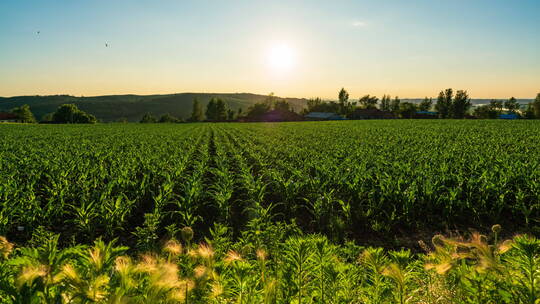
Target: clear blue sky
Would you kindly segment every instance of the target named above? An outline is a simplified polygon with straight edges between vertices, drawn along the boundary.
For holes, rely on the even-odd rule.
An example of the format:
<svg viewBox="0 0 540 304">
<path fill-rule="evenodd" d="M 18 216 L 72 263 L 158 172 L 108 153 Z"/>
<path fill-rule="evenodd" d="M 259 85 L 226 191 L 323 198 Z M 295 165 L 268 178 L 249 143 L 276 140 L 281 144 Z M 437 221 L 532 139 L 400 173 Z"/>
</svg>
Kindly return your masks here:
<svg viewBox="0 0 540 304">
<path fill-rule="evenodd" d="M 532 98 L 540 89 L 540 0 L 459 0 L 329 1 L 307 0 L 271 1 L 199 0 L 195 1 L 79 0 L 1 0 L 0 5 L 0 96 L 52 94 L 94 95 L 128 93 L 143 94 L 185 92 L 234 92 L 275 93 L 280 96 L 335 98 L 340 87 L 346 87 L 353 97 L 369 94 L 388 94 L 410 97 L 434 96 L 443 88 L 467 89 L 473 98 Z"/>
</svg>

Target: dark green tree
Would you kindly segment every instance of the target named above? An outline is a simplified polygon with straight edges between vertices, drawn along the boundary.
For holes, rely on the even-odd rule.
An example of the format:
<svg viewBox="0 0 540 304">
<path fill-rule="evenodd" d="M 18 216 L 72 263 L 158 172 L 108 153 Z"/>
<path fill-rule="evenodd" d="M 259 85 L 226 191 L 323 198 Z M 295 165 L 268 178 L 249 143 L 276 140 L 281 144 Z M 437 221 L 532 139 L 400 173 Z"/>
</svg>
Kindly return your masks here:
<svg viewBox="0 0 540 304">
<path fill-rule="evenodd" d="M 208 120 L 213 121 L 217 120 L 217 101 L 215 98 L 211 98 L 208 104 L 207 104 L 205 113 L 207 121 Z"/>
<path fill-rule="evenodd" d="M 343 88 L 342 88 L 339 93 L 338 95 L 338 99 L 341 104 L 346 104 L 348 101 L 349 97 L 349 93 Z"/>
<path fill-rule="evenodd" d="M 540 117 L 540 93 L 538 93 L 534 101 L 530 104 L 534 118 L 539 119 Z"/>
<path fill-rule="evenodd" d="M 399 115 L 403 118 L 413 118 L 417 110 L 417 105 L 413 103 L 409 102 L 404 102 L 399 104 Z"/>
<path fill-rule="evenodd" d="M 142 118 L 140 122 L 141 123 L 156 123 L 156 118 L 150 113 L 146 113 Z"/>
<path fill-rule="evenodd" d="M 352 110 L 349 101 L 349 93 L 343 88 L 339 91 L 338 97 L 340 108 L 339 110 L 340 114 L 346 114 Z"/>
<path fill-rule="evenodd" d="M 57 123 L 74 123 L 74 117 L 75 113 L 79 111 L 79 110 L 75 104 L 63 104 L 58 107 L 56 111 L 53 115 L 53 121 Z"/>
<path fill-rule="evenodd" d="M 441 91 L 438 96 L 437 101 L 435 108 L 439 114 L 440 119 L 441 118 L 451 118 L 453 113 L 452 108 L 453 89 L 449 88 L 444 91 Z"/>
<path fill-rule="evenodd" d="M 285 100 L 278 100 L 274 102 L 274 108 L 275 110 L 284 111 L 290 111 L 291 109 L 290 103 Z"/>
<path fill-rule="evenodd" d="M 383 111 L 390 111 L 391 109 L 391 97 L 388 95 L 383 95 L 382 99 L 381 97 L 380 109 Z"/>
<path fill-rule="evenodd" d="M 430 111 L 432 106 L 432 98 L 425 97 L 423 101 L 419 103 L 418 110 L 423 111 Z"/>
<path fill-rule="evenodd" d="M 227 119 L 227 106 L 225 102 L 222 99 L 218 98 L 216 102 L 216 115 L 214 120 L 219 121 L 226 121 Z"/>
<path fill-rule="evenodd" d="M 24 105 L 15 108 L 11 110 L 11 114 L 12 113 L 16 115 L 18 120 L 24 123 L 34 123 L 37 121 L 36 120 L 28 105 L 24 103 Z"/>
<path fill-rule="evenodd" d="M 192 112 L 191 116 L 189 120 L 193 122 L 199 122 L 204 120 L 204 117 L 202 107 L 198 99 L 199 98 L 194 98 L 192 106 Z"/>
<path fill-rule="evenodd" d="M 227 120 L 230 121 L 234 120 L 235 118 L 235 111 L 231 110 L 233 109 L 228 109 L 227 112 Z"/>
<path fill-rule="evenodd" d="M 515 113 L 520 109 L 520 105 L 516 99 L 517 98 L 512 97 L 504 103 L 504 107 L 508 110 L 509 113 Z"/>
<path fill-rule="evenodd" d="M 48 113 L 44 115 L 43 115 L 40 121 L 40 122 L 49 123 L 53 122 L 54 120 L 54 113 Z"/>
<path fill-rule="evenodd" d="M 97 119 L 92 115 L 84 112 L 78 109 L 78 107 L 74 104 L 64 104 L 59 106 L 57 110 L 53 115 L 53 122 L 58 123 L 96 123 Z"/>
<path fill-rule="evenodd" d="M 250 119 L 258 119 L 271 110 L 271 106 L 267 103 L 265 102 L 261 102 L 263 103 L 256 103 L 249 107 L 247 111 L 246 116 Z"/>
<path fill-rule="evenodd" d="M 478 118 L 483 119 L 496 119 L 500 113 L 499 109 L 498 111 L 491 103 L 489 104 L 483 105 L 475 108 L 473 112 L 473 115 Z"/>
<path fill-rule="evenodd" d="M 451 109 L 452 111 L 452 118 L 460 119 L 465 117 L 465 116 L 471 107 L 472 105 L 471 101 L 467 92 L 468 91 L 462 90 L 457 90 L 456 94 L 452 103 Z"/>
<path fill-rule="evenodd" d="M 398 114 L 400 111 L 400 104 L 401 102 L 398 96 L 395 96 L 395 97 L 392 101 L 390 105 L 390 110 L 394 113 Z"/>
<path fill-rule="evenodd" d="M 378 98 L 375 96 L 370 96 L 369 94 L 364 96 L 359 99 L 358 103 L 361 108 L 368 109 L 375 109 L 378 101 Z"/>
<path fill-rule="evenodd" d="M 160 123 L 177 123 L 179 121 L 178 118 L 177 118 L 173 116 L 168 113 L 163 115 L 162 115 L 158 121 Z"/>
<path fill-rule="evenodd" d="M 493 107 L 491 108 L 499 112 L 502 112 L 504 106 L 503 101 L 499 100 L 495 100 L 493 98 L 490 102 L 490 106 Z"/>
</svg>

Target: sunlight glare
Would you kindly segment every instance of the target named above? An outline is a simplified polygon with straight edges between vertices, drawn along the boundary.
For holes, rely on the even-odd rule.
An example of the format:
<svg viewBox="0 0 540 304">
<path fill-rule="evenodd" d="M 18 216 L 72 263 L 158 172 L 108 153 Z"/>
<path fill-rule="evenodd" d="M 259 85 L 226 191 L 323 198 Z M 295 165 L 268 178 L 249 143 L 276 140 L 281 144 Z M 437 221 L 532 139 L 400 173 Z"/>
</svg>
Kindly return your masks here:
<svg viewBox="0 0 540 304">
<path fill-rule="evenodd" d="M 286 44 L 274 44 L 269 50 L 267 55 L 267 59 L 269 67 L 274 70 L 278 71 L 282 71 L 289 70 L 294 67 L 296 58 L 295 57 L 295 52 L 291 47 Z"/>
</svg>

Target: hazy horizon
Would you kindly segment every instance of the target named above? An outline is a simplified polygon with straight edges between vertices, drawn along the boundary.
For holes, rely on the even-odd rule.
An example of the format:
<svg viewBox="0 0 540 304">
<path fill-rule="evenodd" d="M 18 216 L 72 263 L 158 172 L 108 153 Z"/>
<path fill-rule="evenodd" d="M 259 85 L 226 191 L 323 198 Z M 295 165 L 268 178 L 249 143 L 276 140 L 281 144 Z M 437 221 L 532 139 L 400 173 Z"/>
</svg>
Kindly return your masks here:
<svg viewBox="0 0 540 304">
<path fill-rule="evenodd" d="M 473 99 L 534 98 L 540 89 L 540 36 L 536 33 L 540 27 L 540 2 L 531 0 L 512 1 L 462 0 L 445 3 L 429 1 L 340 1 L 333 3 L 322 1 L 186 1 L 169 1 L 137 2 L 122 0 L 113 2 L 100 0 L 90 2 L 29 0 L 0 2 L 0 97 L 65 94 L 79 96 L 176 94 L 172 92 L 243 92 L 263 95 L 272 92 L 281 97 L 336 99 L 338 90 L 345 86 L 353 99 L 368 94 L 379 96 L 387 94 L 408 99 L 435 97 L 440 90 L 447 88 L 467 90 Z"/>
<path fill-rule="evenodd" d="M 145 94 L 122 93 L 116 94 L 90 95 L 60 94 L 30 94 L 7 96 L 0 96 L 0 98 L 9 98 L 29 96 L 68 96 L 87 98 L 103 97 L 110 96 L 123 96 L 132 95 L 139 96 L 168 95 L 191 94 L 226 95 L 228 94 L 232 95 L 237 94 L 250 94 L 263 96 L 268 94 L 264 93 L 242 92 L 201 92 L 188 91 L 184 92 L 165 93 Z M 401 100 L 405 101 L 410 100 L 422 100 L 426 97 L 431 98 L 435 101 L 438 96 L 410 97 L 404 97 L 396 95 L 397 96 L 391 96 L 391 98 L 397 97 Z M 287 99 L 306 99 L 317 98 L 317 96 L 311 97 L 282 96 L 276 95 L 276 97 Z M 477 98 L 473 96 L 470 100 L 501 100 L 510 99 L 505 97 L 499 98 L 492 97 L 488 98 Z M 368 94 L 353 96 L 348 97 L 350 101 L 354 101 Z M 519 101 L 530 101 L 534 100 L 536 96 L 526 98 L 515 98 Z M 337 97 L 334 98 L 330 97 L 328 98 L 320 98 L 327 101 L 338 101 Z M 373 93 L 368 95 L 374 95 Z M 374 96 L 381 97 L 382 96 Z"/>
</svg>

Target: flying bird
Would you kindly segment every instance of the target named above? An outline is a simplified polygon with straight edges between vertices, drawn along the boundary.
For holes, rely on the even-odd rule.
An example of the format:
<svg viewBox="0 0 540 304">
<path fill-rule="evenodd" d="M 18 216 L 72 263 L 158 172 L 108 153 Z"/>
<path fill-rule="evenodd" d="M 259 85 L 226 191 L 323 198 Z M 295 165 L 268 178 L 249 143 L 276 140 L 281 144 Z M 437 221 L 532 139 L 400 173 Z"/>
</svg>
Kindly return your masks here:
<svg viewBox="0 0 540 304">
<path fill-rule="evenodd" d="M 108 47 L 108 43 L 105 43 L 105 47 Z"/>
<path fill-rule="evenodd" d="M 37 34 L 40 34 L 40 31 L 37 31 Z"/>
</svg>

